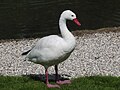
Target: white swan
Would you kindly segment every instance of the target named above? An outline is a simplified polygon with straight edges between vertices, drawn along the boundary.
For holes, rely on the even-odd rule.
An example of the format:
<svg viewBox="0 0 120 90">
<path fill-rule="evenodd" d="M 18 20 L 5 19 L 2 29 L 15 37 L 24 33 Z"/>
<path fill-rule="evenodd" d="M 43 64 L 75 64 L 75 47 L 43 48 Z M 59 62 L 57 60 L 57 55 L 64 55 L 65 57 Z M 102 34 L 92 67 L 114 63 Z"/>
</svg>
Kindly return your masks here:
<svg viewBox="0 0 120 90">
<path fill-rule="evenodd" d="M 32 49 L 22 54 L 23 55 L 27 54 L 26 59 L 27 60 L 31 61 L 35 63 L 43 65 L 45 67 L 46 83 L 47 87 L 51 88 L 52 87 L 58 87 L 58 88 L 61 86 L 57 85 L 58 84 L 63 84 L 70 83 L 70 81 L 68 80 L 62 81 L 58 80 L 58 72 L 57 65 L 61 62 L 65 60 L 69 57 L 71 53 L 74 49 L 76 44 L 75 38 L 72 34 L 68 29 L 66 25 L 66 20 L 73 20 L 76 24 L 80 26 L 81 25 L 77 19 L 76 20 L 76 16 L 72 11 L 68 10 L 65 10 L 61 15 L 59 21 L 60 33 L 61 31 L 61 37 L 57 35 L 52 35 L 41 38 Z M 48 70 L 47 72 L 48 67 L 53 66 L 51 65 L 55 65 L 56 77 L 56 82 L 57 84 L 53 85 L 49 83 L 48 78 Z"/>
</svg>

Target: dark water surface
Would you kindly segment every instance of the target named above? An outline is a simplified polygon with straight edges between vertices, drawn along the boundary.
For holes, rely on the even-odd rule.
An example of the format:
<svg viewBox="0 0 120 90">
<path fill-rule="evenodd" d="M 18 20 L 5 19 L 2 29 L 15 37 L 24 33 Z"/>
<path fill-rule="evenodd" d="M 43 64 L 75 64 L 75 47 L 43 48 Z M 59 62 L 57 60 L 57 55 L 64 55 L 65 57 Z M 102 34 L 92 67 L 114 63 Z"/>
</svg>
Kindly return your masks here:
<svg viewBox="0 0 120 90">
<path fill-rule="evenodd" d="M 53 34 L 57 34 L 59 33 L 58 22 L 61 12 L 67 9 L 71 9 L 73 11 L 77 14 L 78 18 L 82 25 L 81 27 L 76 26 L 73 22 L 69 21 L 68 24 L 68 28 L 69 26 L 70 30 L 83 29 L 94 29 L 98 28 L 107 27 L 120 26 L 120 0 L 73 0 L 75 1 L 71 0 L 0 0 L 0 39 L 17 38 L 39 37 L 41 37 L 45 35 Z"/>
</svg>

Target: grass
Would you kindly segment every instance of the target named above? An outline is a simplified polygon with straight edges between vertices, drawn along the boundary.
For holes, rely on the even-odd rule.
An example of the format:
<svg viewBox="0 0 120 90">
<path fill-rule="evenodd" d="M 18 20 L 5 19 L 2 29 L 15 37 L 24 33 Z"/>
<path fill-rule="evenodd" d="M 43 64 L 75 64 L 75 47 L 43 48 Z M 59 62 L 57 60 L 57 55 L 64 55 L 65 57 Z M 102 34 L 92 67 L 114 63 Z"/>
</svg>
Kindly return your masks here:
<svg viewBox="0 0 120 90">
<path fill-rule="evenodd" d="M 22 77 L 14 76 L 16 77 L 10 76 L 0 76 L 0 90 L 116 90 L 120 90 L 120 77 L 116 77 L 106 76 L 102 77 L 104 76 L 99 76 L 83 77 L 77 78 L 72 80 L 72 84 L 68 85 L 62 85 L 60 89 L 55 88 L 49 89 L 46 86 L 44 82 L 32 79 L 32 78 L 26 76 Z"/>
</svg>

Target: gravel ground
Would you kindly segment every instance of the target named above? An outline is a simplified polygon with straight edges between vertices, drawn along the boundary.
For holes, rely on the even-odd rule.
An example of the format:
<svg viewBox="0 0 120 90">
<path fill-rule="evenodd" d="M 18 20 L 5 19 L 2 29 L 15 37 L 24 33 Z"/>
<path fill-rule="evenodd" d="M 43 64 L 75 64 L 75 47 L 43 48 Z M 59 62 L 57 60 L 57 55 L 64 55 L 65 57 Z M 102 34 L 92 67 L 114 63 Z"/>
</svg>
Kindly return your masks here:
<svg viewBox="0 0 120 90">
<path fill-rule="evenodd" d="M 86 76 L 101 75 L 105 75 L 120 76 L 120 27 L 116 27 L 112 28 L 106 28 L 100 29 L 96 31 L 90 31 L 86 30 L 82 31 L 77 31 L 73 33 L 76 35 L 77 45 L 74 51 L 68 59 L 60 64 L 59 65 L 59 73 L 62 74 L 66 74 L 71 76 L 72 77 Z M 0 40 L 0 74 L 3 75 L 11 75 L 9 76 L 17 75 L 40 74 L 44 74 L 44 67 L 41 65 L 35 64 L 31 62 L 28 61 L 24 61 L 25 56 L 21 56 L 21 53 L 30 49 L 32 45 L 34 45 L 36 41 L 38 41 L 39 38 L 35 38 L 37 39 L 29 39 L 9 40 Z M 49 73 L 52 74 L 54 73 L 54 68 L 52 67 L 49 68 Z"/>
</svg>

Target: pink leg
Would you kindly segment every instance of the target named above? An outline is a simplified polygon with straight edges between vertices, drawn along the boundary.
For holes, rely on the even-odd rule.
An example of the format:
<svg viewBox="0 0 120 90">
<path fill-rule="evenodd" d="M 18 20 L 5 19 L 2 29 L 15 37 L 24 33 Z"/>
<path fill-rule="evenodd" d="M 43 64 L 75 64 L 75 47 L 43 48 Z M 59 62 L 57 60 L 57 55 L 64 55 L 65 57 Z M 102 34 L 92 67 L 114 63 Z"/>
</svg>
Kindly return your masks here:
<svg viewBox="0 0 120 90">
<path fill-rule="evenodd" d="M 71 84 L 71 81 L 69 80 L 63 80 L 65 81 L 58 80 L 60 81 L 55 82 L 60 85 L 67 84 Z"/>
<path fill-rule="evenodd" d="M 58 73 L 58 68 L 56 64 L 55 66 L 56 78 L 56 83 L 60 85 L 67 84 L 71 84 L 71 81 L 69 80 L 62 80 L 64 81 L 59 80 Z"/>
<path fill-rule="evenodd" d="M 46 84 L 48 88 L 60 88 L 60 86 L 56 84 L 55 85 L 49 84 L 48 77 L 48 73 L 47 68 L 45 72 L 46 78 Z"/>
</svg>

